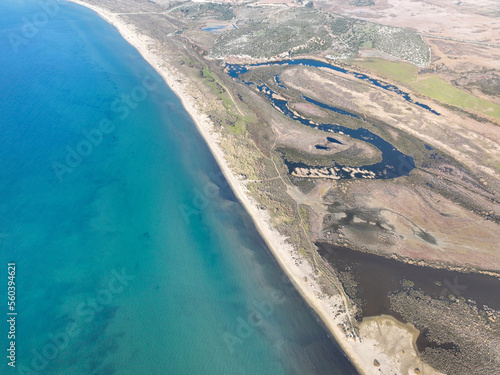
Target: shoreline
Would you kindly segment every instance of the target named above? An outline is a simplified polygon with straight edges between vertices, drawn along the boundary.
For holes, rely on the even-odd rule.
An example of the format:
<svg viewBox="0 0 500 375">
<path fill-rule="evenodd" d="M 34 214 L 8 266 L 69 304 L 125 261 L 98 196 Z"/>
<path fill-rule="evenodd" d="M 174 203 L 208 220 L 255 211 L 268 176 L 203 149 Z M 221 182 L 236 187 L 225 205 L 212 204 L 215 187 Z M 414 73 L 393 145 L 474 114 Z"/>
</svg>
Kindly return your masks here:
<svg viewBox="0 0 500 375">
<path fill-rule="evenodd" d="M 414 364 L 422 370 L 422 374 L 440 374 L 422 362 L 417 354 L 408 353 L 404 358 L 384 346 L 385 335 L 360 337 L 346 334 L 340 326 L 344 319 L 351 320 L 350 314 L 341 311 L 346 309 L 341 294 L 330 297 L 324 296 L 319 285 L 314 276 L 312 268 L 308 261 L 297 263 L 294 258 L 302 259 L 302 257 L 285 236 L 272 227 L 269 216 L 266 211 L 258 208 L 258 204 L 248 195 L 245 183 L 237 178 L 226 161 L 223 150 L 219 146 L 219 135 L 215 133 L 213 123 L 201 110 L 196 97 L 187 92 L 187 86 L 193 83 L 154 51 L 150 46 L 154 46 L 154 41 L 126 22 L 120 16 L 102 8 L 79 0 L 67 0 L 93 11 L 101 18 L 116 28 L 123 38 L 136 49 L 148 64 L 160 75 L 167 85 L 180 100 L 184 108 L 189 114 L 206 143 L 234 193 L 249 215 L 273 255 L 292 282 L 297 290 L 322 321 L 337 343 L 360 374 L 369 374 L 394 373 L 400 371 L 401 362 L 409 356 Z M 415 341 L 415 327 L 398 322 L 398 337 L 403 337 Z M 381 322 L 386 323 L 395 319 L 391 317 L 380 316 L 375 320 L 364 320 L 360 327 L 365 331 L 372 329 L 372 322 L 377 322 L 376 330 L 380 330 Z M 375 366 L 373 362 L 375 357 L 383 366 Z"/>
</svg>

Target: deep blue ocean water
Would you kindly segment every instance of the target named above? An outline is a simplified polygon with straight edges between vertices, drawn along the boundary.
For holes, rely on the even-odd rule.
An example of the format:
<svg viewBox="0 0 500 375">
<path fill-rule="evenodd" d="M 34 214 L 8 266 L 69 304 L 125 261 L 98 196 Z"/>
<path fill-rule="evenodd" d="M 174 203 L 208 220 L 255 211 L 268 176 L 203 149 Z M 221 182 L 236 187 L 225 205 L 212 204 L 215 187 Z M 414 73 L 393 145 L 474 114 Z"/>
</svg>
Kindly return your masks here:
<svg viewBox="0 0 500 375">
<path fill-rule="evenodd" d="M 356 373 L 319 321 L 288 281 L 258 234 L 252 222 L 227 185 L 209 151 L 182 104 L 132 46 L 126 43 L 114 28 L 87 9 L 65 2 L 43 1 L 53 5 L 43 8 L 38 1 L 16 0 L 0 4 L 0 251 L 2 334 L 3 354 L 7 348 L 7 262 L 16 262 L 16 368 L 9 367 L 6 355 L 2 355 L 1 374 L 352 374 Z"/>
</svg>

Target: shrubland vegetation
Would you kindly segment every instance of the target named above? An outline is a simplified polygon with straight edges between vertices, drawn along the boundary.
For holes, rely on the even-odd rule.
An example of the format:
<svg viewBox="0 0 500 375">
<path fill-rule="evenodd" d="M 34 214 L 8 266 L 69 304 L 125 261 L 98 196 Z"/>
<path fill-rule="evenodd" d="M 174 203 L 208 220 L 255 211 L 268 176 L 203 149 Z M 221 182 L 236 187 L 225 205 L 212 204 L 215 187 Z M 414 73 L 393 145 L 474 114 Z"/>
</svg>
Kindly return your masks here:
<svg viewBox="0 0 500 375">
<path fill-rule="evenodd" d="M 227 20 L 231 20 L 234 16 L 233 11 L 230 4 L 209 3 L 192 3 L 190 2 L 177 9 L 186 17 L 194 19 L 199 19 L 203 18 L 210 19 Z"/>
<path fill-rule="evenodd" d="M 238 29 L 228 31 L 219 37 L 208 55 L 213 58 L 223 58 L 227 56 L 246 56 L 254 58 L 274 58 L 321 52 L 326 52 L 334 58 L 345 59 L 354 55 L 362 48 L 374 48 L 422 67 L 428 65 L 430 58 L 430 52 L 429 48 L 418 34 L 408 29 L 380 25 L 361 20 L 339 16 L 335 16 L 312 9 L 303 8 L 289 10 L 277 17 L 264 17 L 260 14 L 248 24 Z"/>
</svg>

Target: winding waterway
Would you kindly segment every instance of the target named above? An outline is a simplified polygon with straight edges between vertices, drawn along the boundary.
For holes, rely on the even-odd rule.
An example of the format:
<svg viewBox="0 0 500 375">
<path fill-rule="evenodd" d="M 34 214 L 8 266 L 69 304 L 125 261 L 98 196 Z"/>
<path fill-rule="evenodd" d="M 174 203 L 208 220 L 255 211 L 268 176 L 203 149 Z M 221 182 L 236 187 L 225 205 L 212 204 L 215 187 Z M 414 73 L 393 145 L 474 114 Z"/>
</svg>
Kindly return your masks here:
<svg viewBox="0 0 500 375">
<path fill-rule="evenodd" d="M 231 77 L 247 85 L 254 86 L 267 97 L 270 102 L 275 108 L 288 117 L 304 125 L 330 133 L 343 134 L 370 144 L 380 150 L 383 159 L 377 163 L 360 167 L 356 171 L 346 165 L 341 165 L 332 160 L 332 166 L 325 166 L 324 168 L 334 168 L 333 174 L 340 179 L 364 178 L 389 179 L 408 175 L 416 167 L 413 158 L 403 153 L 386 140 L 366 128 L 361 127 L 357 129 L 350 128 L 336 124 L 319 124 L 292 111 L 288 106 L 288 101 L 276 96 L 274 91 L 262 81 L 257 83 L 246 80 L 240 76 L 248 72 L 248 67 L 252 66 L 257 67 L 275 65 L 301 65 L 319 67 L 325 67 L 341 71 L 347 74 L 355 74 L 326 63 L 314 60 L 299 59 L 273 63 L 265 63 L 249 65 L 226 64 L 226 70 Z M 345 110 L 333 107 L 308 97 L 303 96 L 305 100 L 322 108 L 344 115 L 360 119 L 359 116 Z M 411 101 L 410 96 L 394 86 L 385 84 L 365 76 L 371 83 L 388 90 L 394 91 L 403 96 L 406 100 Z M 296 168 L 308 168 L 308 165 L 301 162 L 293 162 L 285 160 L 291 174 Z M 275 77 L 275 82 L 281 85 L 279 78 Z"/>
<path fill-rule="evenodd" d="M 372 78 L 362 73 L 356 72 L 321 61 L 312 59 L 292 59 L 282 61 L 250 64 L 246 65 L 232 64 L 227 64 L 229 71 L 229 75 L 234 78 L 237 78 L 241 75 L 247 72 L 249 67 L 278 66 L 290 65 L 291 66 L 305 66 L 322 68 L 326 68 L 341 73 L 353 76 L 368 83 L 384 90 L 393 92 L 402 97 L 408 102 L 425 109 L 436 115 L 440 115 L 441 114 L 424 104 L 413 100 L 408 92 L 402 90 L 396 86 L 377 79 Z"/>
</svg>

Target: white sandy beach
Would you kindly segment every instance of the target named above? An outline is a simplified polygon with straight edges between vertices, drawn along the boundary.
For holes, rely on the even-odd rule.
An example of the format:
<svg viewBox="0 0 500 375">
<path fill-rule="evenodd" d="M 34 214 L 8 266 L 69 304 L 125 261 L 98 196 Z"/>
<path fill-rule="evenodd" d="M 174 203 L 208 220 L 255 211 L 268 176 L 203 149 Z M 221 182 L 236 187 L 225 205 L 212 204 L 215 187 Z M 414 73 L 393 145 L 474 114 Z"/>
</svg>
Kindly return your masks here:
<svg viewBox="0 0 500 375">
<path fill-rule="evenodd" d="M 271 226 L 267 212 L 260 209 L 246 191 L 245 183 L 237 178 L 228 165 L 223 150 L 219 147 L 218 136 L 214 131 L 214 126 L 207 116 L 201 112 L 198 101 L 203 97 L 192 81 L 182 75 L 171 65 L 155 52 L 155 42 L 120 17 L 104 9 L 76 0 L 69 0 L 96 11 L 104 20 L 116 27 L 121 34 L 149 63 L 163 77 L 165 81 L 181 100 L 185 108 L 193 119 L 235 193 L 253 219 L 259 231 L 280 264 L 302 295 L 321 318 L 360 373 L 365 374 L 437 374 L 437 372 L 422 362 L 416 354 L 415 339 L 415 328 L 398 322 L 390 317 L 379 317 L 363 321 L 360 330 L 361 337 L 347 337 L 338 325 L 348 317 L 345 313 L 337 314 L 344 304 L 340 296 L 328 297 L 323 295 L 310 266 L 306 261 L 296 262 L 301 256 L 278 231 Z M 415 372 L 416 367 L 421 372 Z M 402 342 L 406 343 L 400 348 Z"/>
</svg>

